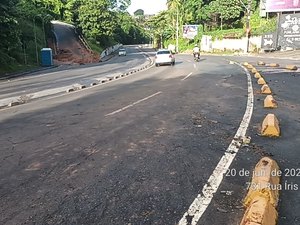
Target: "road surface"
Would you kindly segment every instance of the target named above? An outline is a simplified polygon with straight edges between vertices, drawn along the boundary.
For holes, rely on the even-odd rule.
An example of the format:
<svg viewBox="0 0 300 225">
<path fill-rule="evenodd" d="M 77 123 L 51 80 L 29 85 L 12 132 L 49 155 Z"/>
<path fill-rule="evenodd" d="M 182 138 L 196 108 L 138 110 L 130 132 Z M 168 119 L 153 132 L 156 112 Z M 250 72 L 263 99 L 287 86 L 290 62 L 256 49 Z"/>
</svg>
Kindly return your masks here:
<svg viewBox="0 0 300 225">
<path fill-rule="evenodd" d="M 227 58 L 209 56 L 202 58 L 201 62 L 195 64 L 190 55 L 177 55 L 175 66 L 154 67 L 119 80 L 74 93 L 39 100 L 0 111 L 0 161 L 0 224 L 123 224 L 127 225 L 154 224 L 174 225 L 178 223 L 207 182 L 234 137 L 244 115 L 249 97 L 246 73 L 240 66 L 228 63 Z M 229 168 L 239 171 L 252 171 L 257 161 L 263 156 L 271 156 L 278 161 L 281 168 L 300 168 L 298 151 L 299 141 L 299 92 L 295 91 L 299 84 L 299 73 L 262 67 L 261 69 L 279 101 L 279 107 L 275 110 L 282 124 L 282 137 L 275 139 L 262 138 L 258 135 L 259 125 L 267 111 L 261 107 L 263 97 L 258 92 L 259 87 L 253 79 L 254 97 L 254 110 L 247 134 L 252 137 L 252 143 L 240 149 Z M 225 176 L 212 200 L 196 224 L 206 225 L 211 224 L 226 225 L 239 224 L 244 212 L 242 200 L 247 192 L 247 184 L 252 177 L 241 176 Z M 299 191 L 291 190 L 283 190 L 280 195 L 279 218 L 279 225 L 299 225 Z M 299 177 L 294 176 L 283 179 L 300 184 Z M 243 62 L 246 58 L 228 58 Z M 96 74 L 93 67 L 85 70 Z M 257 58 L 247 58 L 254 63 Z M 130 65 L 124 63 L 124 70 Z M 138 52 L 135 58 L 141 58 Z M 126 58 L 117 58 L 126 62 Z M 194 218 L 187 218 L 188 222 Z"/>
</svg>

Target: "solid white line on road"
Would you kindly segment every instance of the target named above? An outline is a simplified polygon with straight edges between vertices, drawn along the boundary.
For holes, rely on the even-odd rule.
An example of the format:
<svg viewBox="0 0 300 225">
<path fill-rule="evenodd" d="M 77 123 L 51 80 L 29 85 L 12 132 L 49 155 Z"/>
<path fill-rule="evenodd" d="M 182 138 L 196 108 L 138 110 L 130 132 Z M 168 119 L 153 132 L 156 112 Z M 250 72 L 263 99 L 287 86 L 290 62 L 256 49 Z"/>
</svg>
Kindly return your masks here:
<svg viewBox="0 0 300 225">
<path fill-rule="evenodd" d="M 243 67 L 247 75 L 248 85 L 248 95 L 246 111 L 242 120 L 240 126 L 235 135 L 234 138 L 216 167 L 212 174 L 209 178 L 207 182 L 204 186 L 201 193 L 199 193 L 179 222 L 178 225 L 196 225 L 205 211 L 209 205 L 213 197 L 221 183 L 224 175 L 230 166 L 236 155 L 237 154 L 242 143 L 242 139 L 245 135 L 251 119 L 253 111 L 253 89 L 252 85 L 251 76 L 249 72 Z"/>
<path fill-rule="evenodd" d="M 180 80 L 184 81 L 185 80 L 193 74 L 192 72 L 190 73 L 185 77 L 182 79 Z"/>
<path fill-rule="evenodd" d="M 110 113 L 105 115 L 106 116 L 111 116 L 118 113 L 123 111 L 134 106 L 135 105 L 139 104 L 140 103 L 156 96 L 157 95 L 161 94 L 162 92 L 160 91 L 147 97 L 137 101 L 122 108 Z"/>
</svg>

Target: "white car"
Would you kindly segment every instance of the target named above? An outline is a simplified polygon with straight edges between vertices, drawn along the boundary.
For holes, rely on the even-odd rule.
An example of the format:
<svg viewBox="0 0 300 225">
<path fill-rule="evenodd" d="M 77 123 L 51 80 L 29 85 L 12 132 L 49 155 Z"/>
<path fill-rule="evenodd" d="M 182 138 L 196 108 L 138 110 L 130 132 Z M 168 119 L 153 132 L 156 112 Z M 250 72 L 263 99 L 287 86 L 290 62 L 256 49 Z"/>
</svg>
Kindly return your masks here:
<svg viewBox="0 0 300 225">
<path fill-rule="evenodd" d="M 126 56 L 127 54 L 127 53 L 125 49 L 124 48 L 120 48 L 118 54 L 119 56 L 123 56 L 121 55 Z"/>
<path fill-rule="evenodd" d="M 165 64 L 175 65 L 175 58 L 171 51 L 167 49 L 161 49 L 157 51 L 155 58 L 155 65 L 158 66 Z"/>
</svg>

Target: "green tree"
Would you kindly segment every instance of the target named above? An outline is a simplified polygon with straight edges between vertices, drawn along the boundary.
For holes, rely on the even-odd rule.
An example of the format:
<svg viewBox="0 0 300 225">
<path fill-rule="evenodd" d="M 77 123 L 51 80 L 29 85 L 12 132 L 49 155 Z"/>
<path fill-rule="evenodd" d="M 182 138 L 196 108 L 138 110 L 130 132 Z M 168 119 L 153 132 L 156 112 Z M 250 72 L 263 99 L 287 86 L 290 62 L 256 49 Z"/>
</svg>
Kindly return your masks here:
<svg viewBox="0 0 300 225">
<path fill-rule="evenodd" d="M 18 0 L 3 0 L 0 4 L 0 31 L 1 29 L 0 36 L 0 63 L 1 65 L 5 65 L 10 61 L 15 59 L 11 57 L 11 56 L 14 51 L 20 46 L 20 32 L 17 19 L 17 13 L 16 6 L 18 2 Z"/>
</svg>

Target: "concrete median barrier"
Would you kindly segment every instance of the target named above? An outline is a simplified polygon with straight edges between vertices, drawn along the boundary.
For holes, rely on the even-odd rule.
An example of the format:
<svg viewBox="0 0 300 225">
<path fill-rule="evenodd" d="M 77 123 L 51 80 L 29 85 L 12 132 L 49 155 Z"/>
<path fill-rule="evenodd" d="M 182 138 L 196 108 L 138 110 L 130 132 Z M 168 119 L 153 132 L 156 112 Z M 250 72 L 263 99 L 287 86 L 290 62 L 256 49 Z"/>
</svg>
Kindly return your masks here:
<svg viewBox="0 0 300 225">
<path fill-rule="evenodd" d="M 262 66 L 266 65 L 266 63 L 262 61 L 258 61 L 257 64 L 258 65 Z"/>
<path fill-rule="evenodd" d="M 258 72 L 256 73 L 255 73 L 254 77 L 258 79 L 262 77 L 260 73 Z"/>
<path fill-rule="evenodd" d="M 274 114 L 268 114 L 263 121 L 261 129 L 261 134 L 262 136 L 271 137 L 279 137 L 280 135 L 280 131 L 279 122 L 277 118 Z"/>
<path fill-rule="evenodd" d="M 265 85 L 266 83 L 266 82 L 263 77 L 262 77 L 258 79 L 257 83 L 260 85 Z"/>
<path fill-rule="evenodd" d="M 272 92 L 270 88 L 267 84 L 266 84 L 262 86 L 261 91 L 262 94 L 272 94 Z"/>
<path fill-rule="evenodd" d="M 276 209 L 279 199 L 279 192 L 282 188 L 280 184 L 280 180 L 281 172 L 278 165 L 275 161 L 268 157 L 263 157 L 257 164 L 254 169 L 251 183 L 249 183 L 248 188 L 248 192 L 246 197 L 244 201 L 244 206 L 246 207 L 246 211 L 240 224 L 241 225 L 276 225 L 276 223 L 278 216 Z"/>
<path fill-rule="evenodd" d="M 289 70 L 293 70 L 294 71 L 298 70 L 298 67 L 295 65 L 287 65 L 285 68 Z"/>
<path fill-rule="evenodd" d="M 278 106 L 277 102 L 273 97 L 272 95 L 267 95 L 267 96 L 264 101 L 264 108 L 277 108 Z"/>
<path fill-rule="evenodd" d="M 244 62 L 243 64 L 244 66 L 248 66 L 250 64 L 248 62 Z"/>
</svg>

